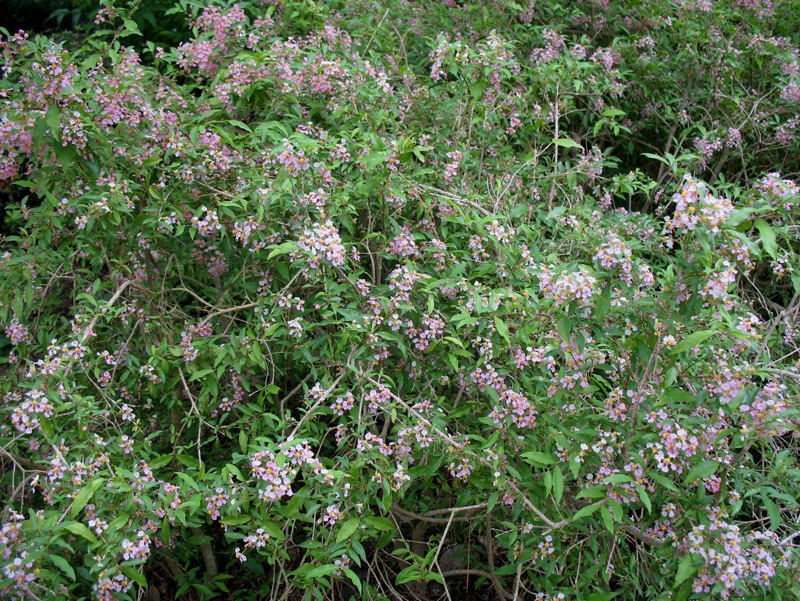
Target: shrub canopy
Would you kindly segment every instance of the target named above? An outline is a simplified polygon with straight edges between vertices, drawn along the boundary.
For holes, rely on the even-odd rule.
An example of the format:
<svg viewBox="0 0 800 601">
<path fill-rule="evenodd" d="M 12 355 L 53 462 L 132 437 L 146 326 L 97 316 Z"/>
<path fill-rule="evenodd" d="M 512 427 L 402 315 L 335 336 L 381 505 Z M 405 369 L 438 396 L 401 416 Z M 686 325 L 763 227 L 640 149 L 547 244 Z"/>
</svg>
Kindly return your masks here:
<svg viewBox="0 0 800 601">
<path fill-rule="evenodd" d="M 471 589 L 497 599 L 783 599 L 800 594 L 797 567 L 798 418 L 800 277 L 798 251 L 800 57 L 796 1 L 510 2 L 181 2 L 163 18 L 185 15 L 191 31 L 175 47 L 157 47 L 136 4 L 103 6 L 96 22 L 63 40 L 4 31 L 0 104 L 0 179 L 9 198 L 0 258 L 0 413 L 0 460 L 5 509 L 0 532 L 0 594 L 9 599 L 134 599 L 138 598 L 347 599 L 467 598 Z"/>
</svg>

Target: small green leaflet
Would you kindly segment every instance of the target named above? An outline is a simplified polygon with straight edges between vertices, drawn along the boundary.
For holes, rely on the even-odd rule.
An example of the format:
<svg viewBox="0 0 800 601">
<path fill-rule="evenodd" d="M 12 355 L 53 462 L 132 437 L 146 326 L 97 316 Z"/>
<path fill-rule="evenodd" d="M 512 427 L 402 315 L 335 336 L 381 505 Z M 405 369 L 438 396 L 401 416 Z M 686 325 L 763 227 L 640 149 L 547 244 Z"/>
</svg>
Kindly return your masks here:
<svg viewBox="0 0 800 601">
<path fill-rule="evenodd" d="M 777 259 L 778 253 L 778 249 L 775 232 L 768 223 L 761 219 L 755 219 L 754 224 L 759 231 L 761 241 L 765 250 L 773 259 Z"/>
<path fill-rule="evenodd" d="M 285 536 L 281 529 L 273 522 L 269 521 L 265 521 L 260 523 L 260 524 L 264 529 L 269 536 L 278 540 L 282 540 L 285 539 Z"/>
<path fill-rule="evenodd" d="M 540 465 L 546 466 L 555 464 L 557 462 L 556 458 L 546 453 L 533 451 L 529 451 L 521 454 L 521 458 L 522 457 L 529 460 L 537 466 Z"/>
<path fill-rule="evenodd" d="M 572 328 L 572 323 L 570 319 L 566 316 L 562 316 L 558 321 L 557 325 L 559 333 L 566 342 L 570 342 L 570 335 Z"/>
<path fill-rule="evenodd" d="M 609 532 L 613 534 L 615 530 L 614 521 L 611 513 L 605 505 L 601 507 L 601 517 L 606 528 Z"/>
<path fill-rule="evenodd" d="M 93 543 L 98 541 L 94 534 L 90 531 L 88 527 L 81 523 L 77 522 L 66 524 L 68 525 L 64 526 L 67 530 L 76 535 L 80 536 Z"/>
<path fill-rule="evenodd" d="M 132 34 L 141 36 L 142 34 L 136 22 L 131 19 L 123 18 L 123 23 L 126 31 L 131 32 Z"/>
<path fill-rule="evenodd" d="M 581 490 L 576 496 L 576 498 L 580 498 L 601 499 L 606 497 L 608 492 L 608 488 L 603 485 L 598 485 L 585 489 Z"/>
<path fill-rule="evenodd" d="M 76 517 L 87 504 L 96 491 L 104 484 L 105 480 L 101 478 L 93 481 L 93 482 L 87 485 L 78 493 L 73 501 L 70 511 L 70 517 Z"/>
<path fill-rule="evenodd" d="M 674 587 L 676 587 L 689 578 L 696 570 L 692 564 L 692 554 L 686 554 L 682 559 L 678 567 L 674 584 Z"/>
<path fill-rule="evenodd" d="M 673 347 L 672 351 L 676 354 L 690 349 L 696 346 L 700 343 L 706 340 L 712 336 L 714 332 L 713 330 L 703 330 L 689 335 Z"/>
<path fill-rule="evenodd" d="M 494 322 L 498 332 L 501 336 L 506 342 L 510 341 L 509 331 L 507 325 L 499 318 L 495 316 Z"/>
<path fill-rule="evenodd" d="M 653 470 L 648 472 L 648 477 L 649 477 L 663 486 L 669 490 L 674 492 L 678 492 L 679 490 L 675 484 L 669 478 L 664 475 Z"/>
<path fill-rule="evenodd" d="M 344 523 L 337 534 L 336 541 L 338 544 L 350 538 L 358 529 L 360 525 L 360 518 L 351 518 Z"/>
<path fill-rule="evenodd" d="M 296 243 L 292 242 L 287 242 L 274 247 L 273 250 L 268 255 L 267 259 L 270 259 L 276 256 L 289 253 L 299 248 Z"/>
<path fill-rule="evenodd" d="M 60 556 L 52 554 L 47 557 L 64 572 L 72 581 L 76 580 L 74 569 L 72 568 L 67 560 Z"/>
<path fill-rule="evenodd" d="M 647 509 L 648 513 L 652 513 L 652 507 L 651 502 L 649 496 L 645 490 L 642 486 L 637 484 L 635 488 L 637 491 L 641 500 Z"/>
<path fill-rule="evenodd" d="M 330 574 L 338 570 L 339 566 L 332 564 L 325 565 L 319 566 L 310 571 L 305 577 L 309 579 L 316 578 L 320 578 Z"/>
<path fill-rule="evenodd" d="M 362 584 L 358 576 L 352 570 L 348 568 L 343 569 L 344 572 L 356 587 L 361 594 L 362 588 Z"/>
<path fill-rule="evenodd" d="M 563 496 L 564 488 L 564 477 L 562 472 L 558 466 L 553 467 L 553 493 L 555 500 L 559 504 Z"/>
<path fill-rule="evenodd" d="M 60 138 L 60 128 L 61 114 L 56 104 L 49 105 L 49 107 L 45 117 L 47 125 L 50 129 L 52 134 L 58 139 Z"/>
<path fill-rule="evenodd" d="M 393 522 L 387 518 L 381 517 L 367 517 L 365 520 L 366 524 L 378 530 L 383 531 L 389 531 L 395 529 Z"/>
<path fill-rule="evenodd" d="M 704 460 L 693 466 L 687 475 L 684 481 L 684 484 L 688 484 L 699 479 L 707 478 L 714 474 L 720 465 L 715 461 L 709 460 Z"/>
<path fill-rule="evenodd" d="M 147 584 L 145 576 L 140 572 L 134 568 L 126 566 L 123 566 L 122 569 L 123 573 L 136 583 L 142 588 L 146 588 Z"/>
<path fill-rule="evenodd" d="M 582 146 L 576 142 L 570 139 L 566 138 L 559 139 L 554 139 L 552 142 L 558 146 L 568 148 L 582 148 Z"/>
<path fill-rule="evenodd" d="M 590 515 L 596 512 L 602 506 L 602 502 L 600 503 L 596 503 L 582 508 L 573 515 L 572 520 L 573 522 L 577 521 L 582 518 Z"/>
</svg>

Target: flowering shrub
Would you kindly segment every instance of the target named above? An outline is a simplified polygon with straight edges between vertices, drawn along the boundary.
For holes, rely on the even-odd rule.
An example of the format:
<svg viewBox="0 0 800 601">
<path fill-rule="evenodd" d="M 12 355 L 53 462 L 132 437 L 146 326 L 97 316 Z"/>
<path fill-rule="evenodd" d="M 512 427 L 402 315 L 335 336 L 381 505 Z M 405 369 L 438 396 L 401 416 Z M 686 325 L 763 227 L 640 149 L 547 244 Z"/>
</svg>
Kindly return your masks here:
<svg viewBox="0 0 800 601">
<path fill-rule="evenodd" d="M 105 5 L 95 29 L 80 48 L 39 36 L 4 32 L 0 122 L 0 178 L 12 193 L 0 257 L 0 337 L 1 594 L 8 599 L 261 598 L 466 598 L 474 588 L 497 599 L 777 599 L 800 594 L 797 565 L 798 415 L 800 290 L 796 120 L 798 44 L 782 32 L 794 15 L 780 2 L 641 2 L 626 15 L 612 3 L 590 0 L 565 16 L 558 3 L 482 4 L 388 2 L 380 15 L 362 3 L 180 2 L 193 36 L 174 48 L 123 45 L 137 38 L 136 5 Z M 684 42 L 699 35 L 702 53 Z M 748 76 L 761 91 L 743 92 Z"/>
</svg>

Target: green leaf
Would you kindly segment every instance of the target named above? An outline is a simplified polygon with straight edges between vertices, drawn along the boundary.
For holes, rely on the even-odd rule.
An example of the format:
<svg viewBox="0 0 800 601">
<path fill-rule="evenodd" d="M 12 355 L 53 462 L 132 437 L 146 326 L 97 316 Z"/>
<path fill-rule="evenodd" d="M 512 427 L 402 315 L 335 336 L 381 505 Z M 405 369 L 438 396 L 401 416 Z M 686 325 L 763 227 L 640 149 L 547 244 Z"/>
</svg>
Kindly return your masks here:
<svg viewBox="0 0 800 601">
<path fill-rule="evenodd" d="M 766 252 L 774 259 L 776 259 L 778 255 L 778 249 L 775 232 L 768 223 L 761 219 L 757 219 L 753 222 L 759 231 L 761 241 Z"/>
<path fill-rule="evenodd" d="M 558 139 L 554 139 L 552 142 L 558 146 L 568 148 L 583 148 L 580 144 L 570 139 L 566 138 L 562 138 Z"/>
<path fill-rule="evenodd" d="M 563 497 L 564 487 L 564 478 L 563 473 L 560 469 L 559 466 L 555 466 L 552 471 L 553 473 L 553 494 L 555 499 L 558 504 Z"/>
<path fill-rule="evenodd" d="M 709 338 L 714 334 L 714 330 L 703 330 L 689 335 L 673 347 L 672 352 L 676 354 L 691 349 Z"/>
<path fill-rule="evenodd" d="M 649 153 L 642 153 L 642 156 L 644 156 L 663 163 L 671 167 L 671 163 L 665 158 L 655 154 Z"/>
<path fill-rule="evenodd" d="M 633 480 L 631 477 L 625 474 L 614 474 L 605 478 L 603 481 L 604 484 L 620 484 L 632 482 Z"/>
<path fill-rule="evenodd" d="M 64 528 L 69 531 L 76 535 L 80 536 L 93 543 L 98 541 L 93 533 L 89 529 L 86 525 L 78 522 L 73 522 L 65 525 Z"/>
<path fill-rule="evenodd" d="M 449 363 L 452 367 L 455 372 L 458 372 L 459 368 L 458 358 L 454 355 L 450 354 L 448 356 L 448 361 Z"/>
<path fill-rule="evenodd" d="M 603 485 L 598 485 L 579 491 L 575 498 L 601 499 L 606 497 L 608 493 L 608 488 Z"/>
<path fill-rule="evenodd" d="M 122 569 L 123 573 L 136 583 L 143 588 L 147 588 L 147 582 L 145 576 L 140 572 L 134 568 L 128 566 L 124 566 L 120 569 Z"/>
<path fill-rule="evenodd" d="M 228 123 L 246 131 L 252 133 L 252 130 L 248 125 L 241 121 L 237 120 L 228 120 Z"/>
<path fill-rule="evenodd" d="M 141 36 L 142 34 L 136 22 L 131 19 L 123 18 L 124 29 L 132 34 Z"/>
<path fill-rule="evenodd" d="M 76 576 L 74 570 L 66 559 L 57 555 L 51 554 L 47 557 L 66 574 L 72 581 L 76 581 Z"/>
<path fill-rule="evenodd" d="M 296 243 L 292 242 L 287 242 L 277 246 L 271 251 L 267 257 L 267 259 L 271 259 L 276 256 L 289 253 L 299 248 Z"/>
<path fill-rule="evenodd" d="M 344 574 L 348 576 L 348 577 L 354 585 L 358 590 L 360 594 L 362 590 L 362 584 L 357 574 L 352 570 L 348 568 L 343 569 Z"/>
<path fill-rule="evenodd" d="M 101 55 L 96 53 L 89 56 L 81 62 L 81 71 L 87 71 L 97 66 L 101 61 Z"/>
<path fill-rule="evenodd" d="M 323 577 L 328 575 L 338 570 L 339 566 L 332 564 L 327 564 L 325 565 L 319 566 L 311 570 L 306 576 L 307 579 L 314 579 Z"/>
<path fill-rule="evenodd" d="M 684 481 L 684 484 L 688 484 L 699 479 L 708 478 L 716 472 L 719 466 L 718 462 L 711 460 L 703 460 L 691 468 Z"/>
<path fill-rule="evenodd" d="M 596 297 L 595 308 L 594 307 L 593 317 L 595 320 L 602 321 L 609 314 L 611 309 L 611 305 L 609 300 L 604 293 L 603 295 Z"/>
<path fill-rule="evenodd" d="M 572 518 L 573 522 L 577 521 L 582 518 L 591 515 L 597 511 L 603 505 L 600 503 L 596 503 L 582 508 L 575 513 Z"/>
<path fill-rule="evenodd" d="M 539 465 L 548 466 L 557 463 L 557 459 L 551 455 L 546 453 L 533 451 L 529 451 L 521 454 L 521 457 L 530 460 L 533 464 L 539 464 L 534 466 L 538 467 Z"/>
<path fill-rule="evenodd" d="M 613 534 L 615 530 L 614 520 L 611 513 L 605 505 L 600 508 L 601 517 L 606 528 L 609 532 Z"/>
<path fill-rule="evenodd" d="M 249 515 L 238 515 L 236 516 L 231 516 L 223 518 L 220 523 L 224 525 L 233 525 L 233 526 L 246 524 L 253 521 L 253 517 Z"/>
<path fill-rule="evenodd" d="M 648 472 L 648 477 L 660 484 L 669 490 L 673 492 L 679 492 L 678 487 L 668 477 L 653 470 Z"/>
<path fill-rule="evenodd" d="M 336 538 L 336 542 L 339 543 L 343 542 L 348 539 L 357 531 L 359 527 L 361 522 L 360 518 L 353 518 L 346 521 L 342 526 L 337 534 Z"/>
<path fill-rule="evenodd" d="M 578 455 L 571 457 L 569 464 L 570 470 L 573 475 L 573 477 L 577 479 L 580 471 L 580 467 L 581 463 L 578 460 Z"/>
<path fill-rule="evenodd" d="M 57 104 L 51 104 L 48 109 L 45 118 L 47 125 L 54 137 L 59 141 L 61 133 L 60 128 L 61 114 Z"/>
<path fill-rule="evenodd" d="M 267 534 L 272 538 L 279 540 L 285 539 L 285 535 L 279 527 L 273 522 L 269 521 L 265 521 L 260 524 L 264 529 Z"/>
<path fill-rule="evenodd" d="M 501 337 L 508 342 L 510 341 L 509 330 L 505 323 L 499 317 L 495 317 L 494 320 L 497 330 Z"/>
<path fill-rule="evenodd" d="M 376 529 L 380 531 L 390 531 L 395 529 L 394 523 L 387 518 L 381 517 L 366 517 L 365 521 L 367 525 Z"/>
<path fill-rule="evenodd" d="M 736 227 L 744 221 L 753 213 L 754 209 L 747 207 L 743 208 L 739 208 L 734 210 L 730 213 L 726 223 L 729 227 Z"/>
<path fill-rule="evenodd" d="M 403 584 L 407 582 L 415 581 L 420 579 L 420 574 L 418 565 L 413 564 L 405 568 L 398 573 L 396 577 L 396 584 Z"/>
<path fill-rule="evenodd" d="M 126 525 L 130 517 L 128 514 L 121 514 L 111 522 L 110 521 L 108 531 L 112 532 L 119 528 L 121 528 Z"/>
<path fill-rule="evenodd" d="M 209 375 L 215 371 L 212 369 L 206 369 L 204 370 L 200 370 L 194 373 L 190 376 L 189 381 L 194 381 Z"/>
<path fill-rule="evenodd" d="M 673 588 L 678 586 L 696 572 L 696 570 L 692 563 L 692 554 L 686 554 L 681 560 L 678 567 Z"/>
<path fill-rule="evenodd" d="M 179 454 L 177 457 L 178 462 L 188 467 L 198 469 L 200 466 L 199 460 L 195 457 L 183 454 Z M 177 472 L 177 476 L 190 480 L 189 484 L 194 488 L 199 491 L 199 488 L 194 480 L 185 473 L 183 472 Z"/>
<path fill-rule="evenodd" d="M 778 529 L 783 522 L 780 510 L 774 501 L 765 494 L 762 494 L 761 497 L 770 520 L 770 529 L 774 531 Z"/>
<path fill-rule="evenodd" d="M 647 509 L 648 513 L 652 513 L 652 507 L 650 499 L 648 494 L 642 486 L 637 484 L 636 489 L 639 495 L 639 497 Z"/>
<path fill-rule="evenodd" d="M 608 505 L 611 509 L 612 514 L 618 523 L 623 521 L 624 510 L 621 504 L 617 501 L 613 499 L 608 499 Z"/>
<path fill-rule="evenodd" d="M 570 342 L 570 335 L 572 328 L 572 321 L 565 315 L 560 318 L 557 323 L 558 331 L 561 336 L 566 342 Z"/>
<path fill-rule="evenodd" d="M 163 455 L 158 458 L 149 464 L 151 469 L 155 470 L 165 466 L 171 462 L 174 456 L 171 455 Z"/>
<path fill-rule="evenodd" d="M 73 501 L 70 511 L 70 516 L 74 518 L 80 513 L 97 490 L 101 486 L 104 484 L 105 480 L 101 478 L 93 481 L 93 482 L 85 486 L 76 496 Z"/>
<path fill-rule="evenodd" d="M 171 529 L 169 521 L 167 517 L 165 516 L 162 521 L 161 528 L 161 535 L 162 541 L 166 547 L 170 546 Z"/>
<path fill-rule="evenodd" d="M 257 365 L 263 369 L 266 369 L 266 363 L 264 359 L 260 348 L 258 344 L 253 344 L 252 348 L 249 354 L 249 356 Z"/>
</svg>

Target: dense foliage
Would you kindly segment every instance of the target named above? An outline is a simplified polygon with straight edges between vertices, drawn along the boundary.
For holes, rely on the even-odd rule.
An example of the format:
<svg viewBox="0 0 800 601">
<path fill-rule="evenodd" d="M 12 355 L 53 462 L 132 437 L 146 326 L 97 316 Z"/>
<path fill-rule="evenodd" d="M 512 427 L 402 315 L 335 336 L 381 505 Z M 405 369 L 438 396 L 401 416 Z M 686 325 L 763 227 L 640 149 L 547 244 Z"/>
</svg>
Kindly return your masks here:
<svg viewBox="0 0 800 601">
<path fill-rule="evenodd" d="M 798 463 L 800 177 L 800 4 L 775 0 L 688 0 L 489 2 L 183 1 L 159 15 L 191 27 L 141 36 L 142 3 L 104 5 L 96 20 L 61 40 L 3 31 L 0 94 L 0 180 L 9 199 L 0 254 L 0 460 L 4 509 L 0 521 L 0 594 L 7 599 L 643 599 L 785 599 L 798 597 Z"/>
</svg>

